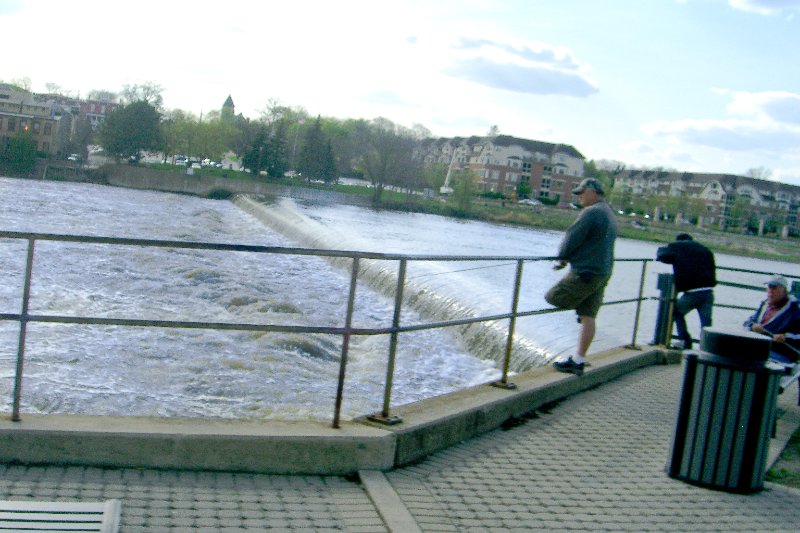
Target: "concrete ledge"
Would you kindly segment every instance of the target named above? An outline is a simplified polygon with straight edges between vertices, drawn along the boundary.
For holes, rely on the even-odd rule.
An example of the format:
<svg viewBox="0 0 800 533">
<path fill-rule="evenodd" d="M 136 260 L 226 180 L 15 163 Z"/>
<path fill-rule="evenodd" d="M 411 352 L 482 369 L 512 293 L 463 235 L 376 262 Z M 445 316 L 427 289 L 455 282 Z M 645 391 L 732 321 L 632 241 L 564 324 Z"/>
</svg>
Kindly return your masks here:
<svg viewBox="0 0 800 533">
<path fill-rule="evenodd" d="M 75 465 L 256 472 L 274 474 L 340 475 L 367 470 L 384 471 L 416 461 L 432 453 L 497 428 L 510 419 L 532 412 L 547 404 L 599 385 L 645 366 L 680 361 L 680 353 L 651 348 L 640 350 L 620 348 L 592 355 L 591 365 L 581 377 L 558 373 L 548 366 L 516 375 L 512 381 L 518 388 L 509 390 L 483 385 L 396 408 L 392 414 L 403 418 L 403 424 L 386 426 L 362 418 L 342 423 L 340 429 L 333 429 L 329 423 L 126 417 L 103 417 L 56 415 L 24 415 L 21 422 L 11 422 L 9 417 L 0 418 L 0 463 Z"/>
<path fill-rule="evenodd" d="M 392 467 L 394 456 L 394 437 L 387 432 L 355 423 L 343 423 L 338 430 L 323 423 L 301 422 L 211 420 L 124 417 L 96 417 L 53 415 L 26 415 L 21 422 L 11 422 L 8 418 L 0 420 L 0 462 L 31 464 L 54 464 L 257 472 L 279 474 L 345 474 L 365 469 L 384 470 Z"/>
</svg>

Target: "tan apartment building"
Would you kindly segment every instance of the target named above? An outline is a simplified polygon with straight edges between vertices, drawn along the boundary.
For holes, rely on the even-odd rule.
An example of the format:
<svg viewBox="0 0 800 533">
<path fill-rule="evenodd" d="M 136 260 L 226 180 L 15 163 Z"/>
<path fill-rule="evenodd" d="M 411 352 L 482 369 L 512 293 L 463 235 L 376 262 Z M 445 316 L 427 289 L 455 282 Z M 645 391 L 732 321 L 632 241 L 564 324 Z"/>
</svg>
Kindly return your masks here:
<svg viewBox="0 0 800 533">
<path fill-rule="evenodd" d="M 753 225 L 758 226 L 758 233 L 763 233 L 766 225 L 778 226 L 777 232 L 786 235 L 800 233 L 798 222 L 798 210 L 800 206 L 800 187 L 763 179 L 726 174 L 675 172 L 635 170 L 625 170 L 615 175 L 614 190 L 616 200 L 626 191 L 635 197 L 681 197 L 695 200 L 701 209 L 695 214 L 699 225 L 714 225 L 722 229 L 737 227 L 744 229 Z"/>
<path fill-rule="evenodd" d="M 0 83 L 0 150 L 4 150 L 11 139 L 23 134 L 29 134 L 36 144 L 37 151 L 55 157 L 62 157 L 70 137 L 72 124 L 72 114 L 63 112 L 52 100 L 41 101 L 29 92 L 20 90 L 13 86 Z"/>
</svg>

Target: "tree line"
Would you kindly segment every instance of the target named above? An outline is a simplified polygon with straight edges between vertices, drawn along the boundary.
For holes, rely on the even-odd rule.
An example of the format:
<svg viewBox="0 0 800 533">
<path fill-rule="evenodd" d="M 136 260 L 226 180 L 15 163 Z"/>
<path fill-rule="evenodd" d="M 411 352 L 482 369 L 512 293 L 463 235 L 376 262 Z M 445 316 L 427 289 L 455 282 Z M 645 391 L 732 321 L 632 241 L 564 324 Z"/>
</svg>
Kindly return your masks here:
<svg viewBox="0 0 800 533">
<path fill-rule="evenodd" d="M 98 133 L 98 141 L 107 154 L 121 160 L 138 161 L 144 152 L 162 152 L 166 159 L 175 154 L 219 161 L 228 150 L 241 156 L 243 165 L 251 174 L 268 178 L 281 178 L 290 170 L 310 181 L 334 182 L 340 176 L 370 180 L 375 198 L 379 200 L 384 187 L 393 186 L 408 190 L 441 186 L 446 170 L 436 166 L 425 168 L 414 155 L 419 141 L 431 134 L 421 126 L 408 129 L 382 117 L 371 120 L 330 118 L 319 116 L 313 118 L 302 108 L 284 106 L 272 100 L 257 120 L 226 112 L 226 108 L 198 117 L 181 110 L 164 111 L 161 107 L 160 94 L 149 86 L 127 87 L 122 105 L 107 116 Z"/>
</svg>

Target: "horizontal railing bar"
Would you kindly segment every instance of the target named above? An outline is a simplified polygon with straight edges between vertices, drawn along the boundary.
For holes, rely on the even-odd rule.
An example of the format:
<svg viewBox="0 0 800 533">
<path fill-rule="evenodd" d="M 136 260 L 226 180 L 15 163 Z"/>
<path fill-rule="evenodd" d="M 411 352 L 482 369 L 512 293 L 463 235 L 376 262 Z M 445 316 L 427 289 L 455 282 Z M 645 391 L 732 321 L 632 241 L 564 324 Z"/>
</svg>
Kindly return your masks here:
<svg viewBox="0 0 800 533">
<path fill-rule="evenodd" d="M 363 328 L 354 328 L 314 326 L 298 326 L 271 324 L 236 323 L 222 322 L 180 321 L 145 319 L 132 319 L 74 316 L 46 315 L 27 315 L 26 322 L 71 324 L 72 325 L 90 325 L 140 327 L 155 327 L 185 329 L 204 329 L 296 333 L 313 333 L 341 335 L 347 332 L 353 335 L 363 336 L 410 332 L 502 320 L 511 318 L 514 313 L 504 313 L 451 320 L 393 327 Z M 557 308 L 548 308 L 535 310 L 516 312 L 517 317 L 532 316 L 570 311 Z M 0 320 L 21 321 L 23 315 L 14 313 L 0 313 Z M 603 306 L 637 302 L 637 298 L 604 302 Z M 643 299 L 658 299 L 658 297 L 647 297 Z"/>
<path fill-rule="evenodd" d="M 745 269 L 738 268 L 717 266 L 717 270 L 724 270 L 734 272 L 746 273 L 753 274 L 774 275 L 778 274 L 788 278 L 798 278 L 797 275 L 772 272 L 761 271 Z"/>
<path fill-rule="evenodd" d="M 362 328 L 325 327 L 321 326 L 291 326 L 287 325 L 215 322 L 109 318 L 47 315 L 27 315 L 26 322 L 55 323 L 78 325 L 126 326 L 129 327 L 155 327 L 185 329 L 203 329 L 278 332 L 335 334 L 340 335 L 347 333 L 364 336 L 408 332 L 440 328 L 507 319 L 511 317 L 511 312 L 502 314 L 490 315 L 396 327 Z M 563 312 L 563 309 L 552 308 L 543 310 L 518 313 L 517 316 Z M 0 313 L 0 320 L 21 321 L 23 315 L 11 313 Z"/>
<path fill-rule="evenodd" d="M 766 286 L 756 286 L 731 282 L 717 281 L 717 285 L 729 286 L 730 287 L 739 288 L 758 291 L 764 291 Z"/>
<path fill-rule="evenodd" d="M 80 325 L 127 326 L 140 327 L 156 327 L 186 329 L 208 329 L 254 331 L 265 331 L 301 333 L 316 333 L 343 334 L 346 330 L 340 327 L 267 325 L 262 324 L 189 321 L 181 321 L 88 317 L 45 315 L 27 315 L 26 322 L 57 323 Z M 350 330 L 352 334 L 368 335 L 382 330 L 377 330 L 361 328 Z M 0 320 L 10 320 L 19 321 L 22 317 L 18 314 L 0 314 Z"/>
<path fill-rule="evenodd" d="M 383 260 L 448 261 L 515 261 L 521 259 L 525 261 L 543 261 L 558 259 L 550 256 L 518 256 L 430 255 L 392 254 L 373 252 L 272 246 L 164 240 L 93 236 L 76 236 L 59 234 L 0 231 L 0 238 L 30 240 L 137 246 L 225 251 L 318 256 L 374 259 Z"/>
<path fill-rule="evenodd" d="M 756 310 L 756 308 L 752 306 L 743 306 L 728 304 L 719 304 L 715 303 L 713 307 L 716 307 L 741 310 L 750 311 L 752 312 Z"/>
</svg>

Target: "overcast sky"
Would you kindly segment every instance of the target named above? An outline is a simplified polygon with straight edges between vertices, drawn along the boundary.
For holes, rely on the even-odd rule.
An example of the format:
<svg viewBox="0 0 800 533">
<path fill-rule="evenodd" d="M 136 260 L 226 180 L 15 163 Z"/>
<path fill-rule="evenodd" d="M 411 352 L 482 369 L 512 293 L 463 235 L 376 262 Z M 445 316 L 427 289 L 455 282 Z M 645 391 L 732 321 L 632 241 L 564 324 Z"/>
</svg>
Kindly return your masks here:
<svg viewBox="0 0 800 533">
<path fill-rule="evenodd" d="M 305 108 L 309 114 L 341 118 L 387 118 L 405 127 L 421 124 L 437 136 L 485 135 L 493 124 L 505 135 L 574 145 L 588 159 L 615 159 L 632 166 L 665 167 L 688 171 L 744 174 L 753 167 L 771 170 L 772 179 L 800 185 L 800 0 L 337 0 L 227 1 L 0 0 L 0 27 L 7 46 L 0 64 L 0 80 L 31 79 L 33 91 L 45 92 L 47 82 L 84 96 L 93 89 L 119 92 L 125 84 L 155 83 L 163 87 L 164 107 L 200 113 L 219 109 L 230 94 L 238 112 L 255 119 L 271 100 Z"/>
</svg>

